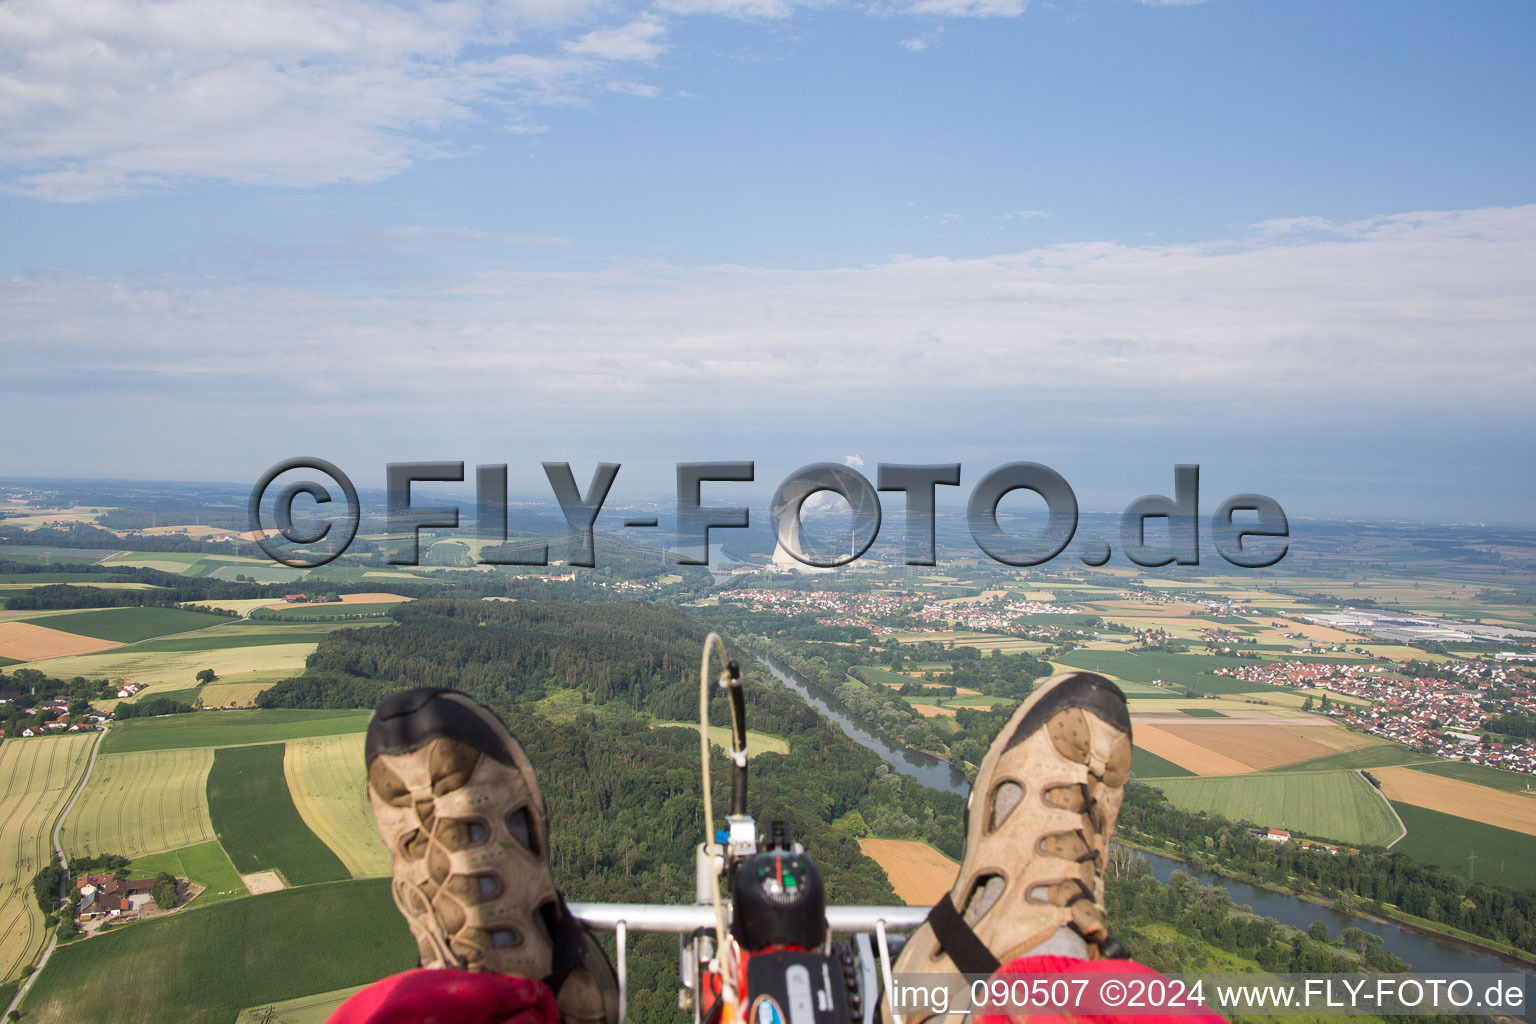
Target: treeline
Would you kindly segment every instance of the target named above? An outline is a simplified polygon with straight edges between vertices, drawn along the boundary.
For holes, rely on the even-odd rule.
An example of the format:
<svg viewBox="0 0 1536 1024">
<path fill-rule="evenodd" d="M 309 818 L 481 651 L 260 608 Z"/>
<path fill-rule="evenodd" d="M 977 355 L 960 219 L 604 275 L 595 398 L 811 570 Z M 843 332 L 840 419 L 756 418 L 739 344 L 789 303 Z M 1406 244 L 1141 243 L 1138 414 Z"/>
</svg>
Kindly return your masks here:
<svg viewBox="0 0 1536 1024">
<path fill-rule="evenodd" d="M 190 713 L 196 710 L 192 705 L 174 700 L 167 697 L 151 697 L 132 702 L 122 702 L 117 705 L 114 712 L 116 718 L 120 720 L 143 717 L 153 717 L 178 714 Z"/>
<path fill-rule="evenodd" d="M 1373 849 L 1338 857 L 1318 848 L 1306 849 L 1298 843 L 1273 843 L 1256 836 L 1252 823 L 1234 822 L 1218 816 L 1181 810 L 1170 803 L 1160 790 L 1133 781 L 1128 784 L 1117 830 L 1122 837 L 1153 843 L 1169 843 L 1195 867 L 1234 875 L 1262 885 L 1286 888 L 1379 913 L 1387 907 L 1536 953 L 1536 889 L 1519 890 L 1467 880 L 1437 866 L 1420 864 L 1401 854 Z"/>
<path fill-rule="evenodd" d="M 1137 859 L 1131 869 L 1114 875 L 1106 886 L 1106 908 L 1112 931 L 1141 962 L 1167 973 L 1192 973 L 1216 969 L 1201 942 L 1256 962 L 1264 971 L 1276 973 L 1339 973 L 1359 971 L 1405 972 L 1410 966 L 1382 948 L 1382 937 L 1357 928 L 1345 929 L 1337 939 L 1330 937 L 1326 924 L 1318 921 L 1308 933 L 1283 925 L 1273 919 L 1239 911 L 1227 890 L 1219 886 L 1201 886 L 1186 872 L 1174 870 L 1167 884 L 1158 884 L 1144 861 Z M 1198 942 L 1186 943 L 1159 938 L 1157 926 L 1168 926 Z"/>
</svg>

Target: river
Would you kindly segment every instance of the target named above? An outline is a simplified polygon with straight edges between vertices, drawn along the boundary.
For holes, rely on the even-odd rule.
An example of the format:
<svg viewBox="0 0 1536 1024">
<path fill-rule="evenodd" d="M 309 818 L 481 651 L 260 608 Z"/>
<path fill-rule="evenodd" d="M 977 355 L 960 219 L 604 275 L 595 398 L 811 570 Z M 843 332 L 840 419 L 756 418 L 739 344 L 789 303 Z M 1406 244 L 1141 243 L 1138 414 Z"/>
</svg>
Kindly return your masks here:
<svg viewBox="0 0 1536 1024">
<path fill-rule="evenodd" d="M 1274 892 L 1190 868 L 1187 864 L 1170 858 L 1138 851 L 1138 856 L 1148 861 L 1154 876 L 1165 883 L 1174 870 L 1184 870 L 1204 885 L 1218 885 L 1227 890 L 1235 903 L 1294 927 L 1305 929 L 1318 919 L 1326 922 L 1332 935 L 1353 926 L 1382 937 L 1384 948 L 1422 972 L 1445 973 L 1497 973 L 1513 969 L 1532 975 L 1531 968 L 1496 954 L 1468 949 L 1459 943 L 1412 931 L 1392 922 L 1379 922 L 1314 904 L 1291 895 Z M 759 659 L 772 674 L 856 742 L 876 753 L 895 770 L 933 788 L 966 795 L 970 790 L 962 774 L 943 761 L 914 751 L 893 748 L 808 691 L 802 682 L 764 659 Z"/>
</svg>

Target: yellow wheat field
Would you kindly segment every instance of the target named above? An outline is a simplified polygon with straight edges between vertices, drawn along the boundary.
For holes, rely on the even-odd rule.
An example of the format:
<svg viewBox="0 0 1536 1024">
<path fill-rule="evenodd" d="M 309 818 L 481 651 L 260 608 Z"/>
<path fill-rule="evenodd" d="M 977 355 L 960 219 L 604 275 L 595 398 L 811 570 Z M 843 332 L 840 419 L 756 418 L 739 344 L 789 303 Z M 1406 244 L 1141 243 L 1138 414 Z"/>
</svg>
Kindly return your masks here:
<svg viewBox="0 0 1536 1024">
<path fill-rule="evenodd" d="M 0 982 L 12 980 L 38 955 L 46 941 L 44 922 L 30 884 L 34 874 L 52 861 L 51 834 L 53 825 L 83 773 L 94 734 L 77 734 L 69 736 L 6 740 L 0 747 Z"/>
<path fill-rule="evenodd" d="M 213 759 L 213 748 L 188 748 L 99 755 L 92 777 L 61 831 L 61 840 L 69 856 L 115 853 L 132 858 L 207 842 L 214 839 L 206 795 L 207 778 Z"/>
<path fill-rule="evenodd" d="M 359 733 L 287 741 L 284 759 L 284 771 L 292 799 L 305 823 L 340 859 L 354 877 L 388 876 L 392 870 L 389 855 L 379 834 L 367 797 L 363 753 L 365 735 Z"/>
</svg>

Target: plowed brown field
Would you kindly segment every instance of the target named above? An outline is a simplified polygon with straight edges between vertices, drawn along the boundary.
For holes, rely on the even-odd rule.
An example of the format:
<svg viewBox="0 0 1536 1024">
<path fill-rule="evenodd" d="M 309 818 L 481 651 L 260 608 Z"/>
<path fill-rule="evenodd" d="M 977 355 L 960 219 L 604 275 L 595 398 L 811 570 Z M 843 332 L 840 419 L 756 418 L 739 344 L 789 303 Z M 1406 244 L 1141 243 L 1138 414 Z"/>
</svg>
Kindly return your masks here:
<svg viewBox="0 0 1536 1024">
<path fill-rule="evenodd" d="M 953 886 L 958 870 L 958 864 L 927 844 L 915 840 L 859 839 L 860 851 L 874 860 L 884 869 L 899 898 L 910 906 L 931 906 Z"/>
</svg>

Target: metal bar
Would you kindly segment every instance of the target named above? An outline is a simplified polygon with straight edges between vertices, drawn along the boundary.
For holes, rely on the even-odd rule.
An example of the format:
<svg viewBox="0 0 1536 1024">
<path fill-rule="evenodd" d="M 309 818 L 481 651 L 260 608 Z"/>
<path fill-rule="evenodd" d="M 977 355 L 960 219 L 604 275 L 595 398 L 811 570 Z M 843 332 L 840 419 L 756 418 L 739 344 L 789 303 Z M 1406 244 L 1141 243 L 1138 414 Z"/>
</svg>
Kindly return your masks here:
<svg viewBox="0 0 1536 1024">
<path fill-rule="evenodd" d="M 619 1011 L 618 1024 L 625 1024 L 627 1013 L 627 960 L 626 951 L 627 923 L 622 920 L 617 923 L 616 934 L 618 965 Z"/>
<path fill-rule="evenodd" d="M 640 932 L 691 933 L 698 928 L 714 928 L 714 909 L 708 904 L 673 905 L 626 903 L 569 903 L 568 909 L 587 926 L 604 930 L 617 930 L 621 924 L 632 930 Z M 873 930 L 880 926 L 899 932 L 913 931 L 926 920 L 930 908 L 921 906 L 835 906 L 825 908 L 830 930 L 842 933 Z"/>
</svg>

